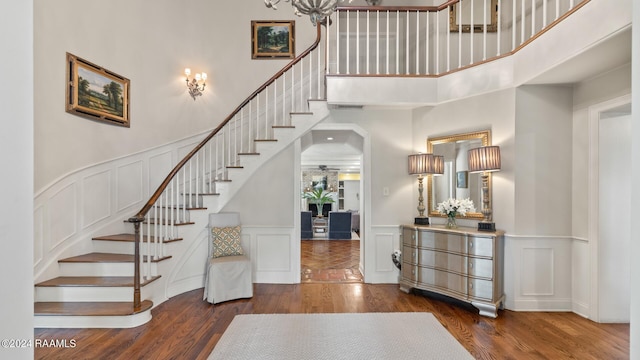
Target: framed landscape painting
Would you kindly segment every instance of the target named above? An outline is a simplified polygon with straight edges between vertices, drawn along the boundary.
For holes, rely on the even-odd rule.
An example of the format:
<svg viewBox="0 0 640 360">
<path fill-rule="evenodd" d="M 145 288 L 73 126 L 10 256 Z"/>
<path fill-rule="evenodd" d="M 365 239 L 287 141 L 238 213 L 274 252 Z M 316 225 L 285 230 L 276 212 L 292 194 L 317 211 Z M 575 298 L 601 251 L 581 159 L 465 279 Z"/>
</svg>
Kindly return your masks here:
<svg viewBox="0 0 640 360">
<path fill-rule="evenodd" d="M 129 90 L 130 80 L 67 52 L 67 72 L 66 111 L 86 118 L 107 122 L 112 124 L 126 127 L 130 127 L 129 110 Z"/>
<path fill-rule="evenodd" d="M 294 47 L 295 43 L 294 39 L 295 21 L 254 21 L 252 23 L 252 59 L 259 59 L 288 58 L 295 58 L 295 51 Z"/>
</svg>

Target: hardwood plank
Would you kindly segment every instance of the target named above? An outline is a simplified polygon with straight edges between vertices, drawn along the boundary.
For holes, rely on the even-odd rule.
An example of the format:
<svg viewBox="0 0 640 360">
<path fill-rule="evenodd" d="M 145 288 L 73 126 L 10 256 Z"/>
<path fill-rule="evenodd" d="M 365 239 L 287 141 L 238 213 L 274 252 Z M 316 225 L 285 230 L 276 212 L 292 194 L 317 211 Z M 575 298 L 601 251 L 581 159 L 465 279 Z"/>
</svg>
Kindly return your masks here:
<svg viewBox="0 0 640 360">
<path fill-rule="evenodd" d="M 134 262 L 134 255 L 123 254 L 107 253 L 91 253 L 87 254 L 76 256 L 59 260 L 59 262 L 68 263 L 102 263 L 106 262 L 111 263 Z M 171 256 L 166 256 L 160 258 L 150 260 L 153 262 L 157 262 L 165 260 L 171 258 Z M 144 261 L 147 261 L 147 256 L 143 256 Z"/>
<path fill-rule="evenodd" d="M 114 276 L 103 277 L 87 276 L 86 277 L 80 276 L 75 277 L 59 277 L 44 281 L 37 284 L 34 286 L 45 287 L 76 286 L 81 287 L 133 287 L 134 283 L 134 278 L 124 276 L 120 277 Z M 158 275 L 159 276 L 154 276 L 150 279 L 141 282 L 141 286 L 146 285 L 162 277 Z"/>
<path fill-rule="evenodd" d="M 104 241 L 132 242 L 132 244 L 135 240 L 135 234 L 115 234 L 111 235 L 95 237 L 91 240 Z M 161 241 L 164 243 L 169 243 L 184 240 L 181 238 L 176 238 L 174 239 L 165 239 Z M 149 242 L 149 241 L 153 242 L 155 240 L 151 237 L 146 235 L 142 237 L 142 242 Z"/>
<path fill-rule="evenodd" d="M 82 358 L 118 359 L 159 358 L 206 359 L 221 336 L 236 314 L 348 312 L 431 312 L 456 339 L 477 359 L 625 359 L 629 357 L 629 324 L 599 324 L 572 313 L 518 312 L 500 310 L 498 319 L 493 319 L 479 316 L 478 311 L 470 305 L 441 296 L 423 292 L 405 293 L 392 284 L 349 284 L 311 283 L 289 285 L 267 284 L 254 284 L 254 298 L 224 302 L 214 306 L 202 300 L 203 289 L 191 291 L 170 299 L 152 310 L 153 319 L 147 324 L 131 329 L 35 329 L 35 339 L 76 339 L 77 348 L 35 348 L 35 359 L 59 359 Z"/>
<path fill-rule="evenodd" d="M 133 302 L 36 302 L 34 305 L 34 313 L 37 315 L 57 315 L 80 316 L 123 316 L 139 313 L 133 310 Z M 141 302 L 141 311 L 145 311 L 153 306 L 153 302 L 146 300 Z"/>
</svg>

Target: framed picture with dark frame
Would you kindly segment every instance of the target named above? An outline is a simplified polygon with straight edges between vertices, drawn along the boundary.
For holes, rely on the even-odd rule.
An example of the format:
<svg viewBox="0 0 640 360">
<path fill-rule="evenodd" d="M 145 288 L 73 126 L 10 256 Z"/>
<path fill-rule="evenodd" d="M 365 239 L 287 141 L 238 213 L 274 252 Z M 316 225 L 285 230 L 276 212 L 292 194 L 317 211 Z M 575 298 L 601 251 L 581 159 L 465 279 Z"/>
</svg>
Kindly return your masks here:
<svg viewBox="0 0 640 360">
<path fill-rule="evenodd" d="M 295 58 L 295 42 L 294 38 L 295 30 L 295 21 L 257 21 L 253 20 L 251 24 L 252 59 L 260 59 Z"/>
<path fill-rule="evenodd" d="M 129 108 L 129 96 L 130 80 L 122 76 L 67 52 L 66 57 L 67 75 L 66 80 L 66 112 L 87 118 L 126 127 L 130 127 Z"/>
<path fill-rule="evenodd" d="M 457 177 L 456 187 L 459 188 L 467 188 L 468 186 L 468 171 L 459 171 L 456 173 Z"/>
</svg>

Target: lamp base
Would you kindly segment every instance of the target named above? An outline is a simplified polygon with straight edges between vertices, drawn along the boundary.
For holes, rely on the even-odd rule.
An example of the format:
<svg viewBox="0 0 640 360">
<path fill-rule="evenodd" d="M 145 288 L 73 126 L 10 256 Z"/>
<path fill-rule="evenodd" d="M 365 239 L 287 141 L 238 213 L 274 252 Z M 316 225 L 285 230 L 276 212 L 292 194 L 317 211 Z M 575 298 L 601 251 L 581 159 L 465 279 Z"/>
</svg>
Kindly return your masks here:
<svg viewBox="0 0 640 360">
<path fill-rule="evenodd" d="M 495 223 L 491 222 L 479 222 L 478 225 L 478 231 L 496 231 L 495 227 Z"/>
<path fill-rule="evenodd" d="M 416 225 L 429 225 L 429 218 L 427 217 L 416 217 L 414 223 Z"/>
</svg>

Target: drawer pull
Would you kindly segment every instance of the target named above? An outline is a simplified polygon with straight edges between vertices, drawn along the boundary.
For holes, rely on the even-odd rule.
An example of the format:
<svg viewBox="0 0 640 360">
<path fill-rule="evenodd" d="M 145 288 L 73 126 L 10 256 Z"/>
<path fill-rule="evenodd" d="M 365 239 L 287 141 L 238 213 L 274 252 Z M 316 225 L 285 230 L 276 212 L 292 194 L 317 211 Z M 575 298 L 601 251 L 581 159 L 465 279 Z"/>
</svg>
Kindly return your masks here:
<svg viewBox="0 0 640 360">
<path fill-rule="evenodd" d="M 473 248 L 473 241 L 469 241 L 469 247 L 472 248 Z"/>
<path fill-rule="evenodd" d="M 472 289 L 473 289 L 473 283 L 469 283 L 469 288 Z"/>
<path fill-rule="evenodd" d="M 412 275 L 415 275 L 415 269 L 411 269 L 413 270 L 411 271 Z"/>
<path fill-rule="evenodd" d="M 472 270 L 473 268 L 473 262 L 469 262 L 469 266 Z"/>
<path fill-rule="evenodd" d="M 416 258 L 416 252 L 413 252 L 412 254 L 413 258 Z"/>
</svg>

